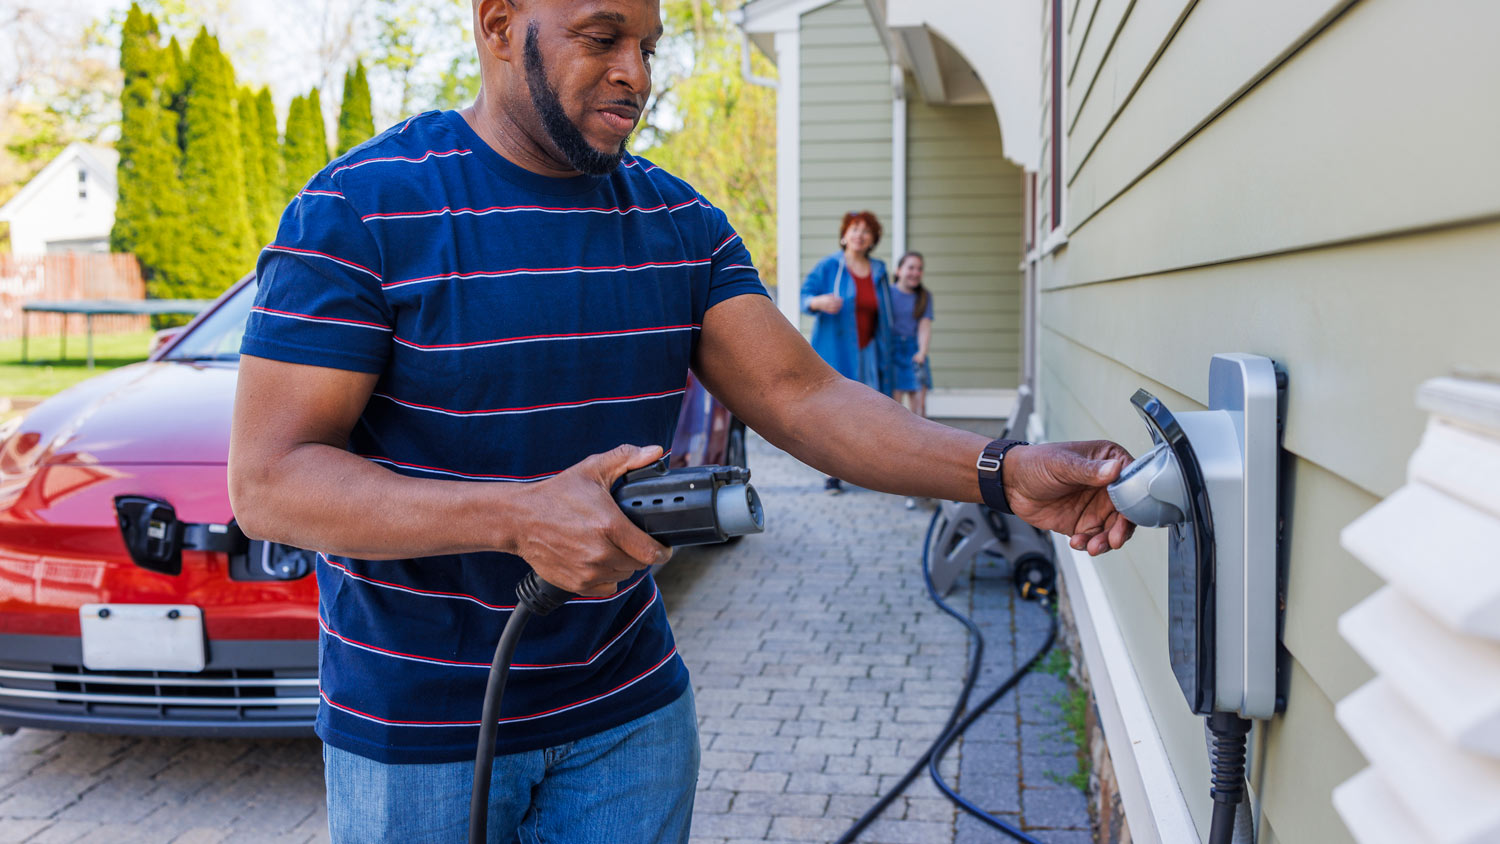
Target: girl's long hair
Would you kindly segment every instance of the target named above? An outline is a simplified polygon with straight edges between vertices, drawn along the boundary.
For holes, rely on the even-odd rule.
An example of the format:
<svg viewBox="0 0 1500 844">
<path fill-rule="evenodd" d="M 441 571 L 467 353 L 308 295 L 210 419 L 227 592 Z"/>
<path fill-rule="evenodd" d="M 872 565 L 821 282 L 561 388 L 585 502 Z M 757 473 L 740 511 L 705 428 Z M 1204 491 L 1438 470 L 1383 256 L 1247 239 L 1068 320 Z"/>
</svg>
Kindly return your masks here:
<svg viewBox="0 0 1500 844">
<path fill-rule="evenodd" d="M 926 312 L 930 299 L 930 294 L 923 284 L 918 282 L 915 290 L 914 315 L 914 320 L 919 321 Z M 925 270 L 925 259 L 921 252 L 914 251 L 908 251 L 901 256 L 896 267 L 898 273 L 908 259 L 913 258 L 923 261 Z"/>
</svg>

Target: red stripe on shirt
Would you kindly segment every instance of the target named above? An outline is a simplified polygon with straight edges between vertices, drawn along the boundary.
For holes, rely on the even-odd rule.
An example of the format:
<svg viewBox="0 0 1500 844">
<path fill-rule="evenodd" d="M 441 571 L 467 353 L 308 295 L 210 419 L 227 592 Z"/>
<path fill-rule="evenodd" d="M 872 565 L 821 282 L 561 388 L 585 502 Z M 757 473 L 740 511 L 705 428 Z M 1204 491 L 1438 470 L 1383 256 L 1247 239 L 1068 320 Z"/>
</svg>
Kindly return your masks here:
<svg viewBox="0 0 1500 844">
<path fill-rule="evenodd" d="M 630 621 L 625 625 L 607 642 L 602 645 L 585 660 L 578 662 L 547 664 L 512 663 L 511 668 L 516 669 L 544 669 L 574 667 L 582 667 L 591 664 L 630 631 L 640 619 L 644 617 L 648 610 L 655 605 L 660 595 L 659 589 L 654 589 L 653 594 Z"/>
<path fill-rule="evenodd" d="M 417 409 L 429 410 L 454 415 L 500 414 L 582 406 L 595 403 L 617 402 L 664 397 L 685 392 L 686 386 L 665 391 L 633 395 L 609 397 L 508 408 L 464 410 L 456 410 L 406 401 L 384 393 L 373 394 L 405 406 Z"/>
<path fill-rule="evenodd" d="M 609 697 L 643 679 L 658 670 L 675 656 L 677 650 L 674 646 L 659 662 L 629 680 L 602 693 L 567 704 L 531 714 L 498 719 L 499 723 L 523 721 L 554 714 Z M 319 695 L 330 706 L 379 723 L 401 726 L 459 726 L 466 727 L 479 726 L 480 720 L 467 721 L 421 721 L 385 719 L 334 701 L 320 688 Z"/>
<path fill-rule="evenodd" d="M 318 620 L 321 628 L 327 633 L 342 642 L 359 648 L 394 657 L 427 663 L 464 667 L 491 668 L 491 661 L 476 662 L 453 660 L 401 652 L 357 640 L 337 632 L 320 616 Z M 589 666 L 629 632 L 655 603 L 659 597 L 659 588 L 628 622 L 612 637 L 582 661 L 546 664 L 511 663 L 511 669 L 540 670 Z"/>
<path fill-rule="evenodd" d="M 483 215 L 493 213 L 528 211 L 555 213 L 650 213 L 665 210 L 670 212 L 684 208 L 697 202 L 696 198 L 679 204 L 670 206 L 664 203 L 655 206 L 599 207 L 554 207 L 534 205 L 497 206 L 482 208 L 459 208 L 445 207 L 423 211 L 372 213 L 361 217 L 361 221 L 384 220 L 444 215 Z"/>
<path fill-rule="evenodd" d="M 357 320 L 318 316 L 274 309 L 261 306 L 253 306 L 251 310 L 272 314 L 322 322 L 326 322 L 381 329 L 385 331 L 393 331 L 389 326 L 379 323 Z"/>
<path fill-rule="evenodd" d="M 421 163 L 433 157 L 446 157 L 456 155 L 465 155 L 473 153 L 471 149 L 453 149 L 446 151 L 434 151 L 430 150 L 420 157 L 416 158 L 398 156 L 382 157 L 367 159 L 338 167 L 331 171 L 330 175 L 336 174 L 342 171 L 355 168 L 374 163 L 389 162 Z"/>
<path fill-rule="evenodd" d="M 477 479 L 496 480 L 528 481 L 547 478 L 559 474 L 561 470 L 523 476 L 496 474 L 468 473 L 454 470 L 399 461 L 376 455 L 368 455 L 363 454 L 357 455 L 369 460 L 387 463 L 402 467 L 473 478 Z"/>
<path fill-rule="evenodd" d="M 319 251 L 271 244 L 263 248 L 267 250 L 313 256 L 328 259 L 347 266 L 363 271 L 378 280 L 382 278 L 379 274 L 369 268 L 350 260 Z"/>
<path fill-rule="evenodd" d="M 464 593 L 427 590 L 381 580 L 354 572 L 343 565 L 334 561 L 324 553 L 319 552 L 318 557 L 331 567 L 339 570 L 346 576 L 354 580 L 413 594 L 466 600 L 493 610 L 502 611 L 514 610 L 515 605 L 497 605 L 486 602 L 472 595 Z M 569 600 L 566 604 L 613 601 L 630 592 L 646 579 L 643 574 L 630 582 L 625 588 L 606 596 L 577 596 Z"/>
<path fill-rule="evenodd" d="M 447 273 L 408 279 L 381 284 L 385 288 L 389 288 L 424 282 L 449 279 L 458 280 L 481 277 L 495 277 L 520 274 L 550 274 L 572 272 L 629 271 L 650 268 L 663 268 L 690 265 L 701 265 L 709 262 L 709 259 L 685 259 L 672 262 L 650 262 L 634 265 L 601 266 L 595 267 L 579 266 L 547 268 L 518 268 L 488 271 L 475 271 L 464 273 Z"/>
<path fill-rule="evenodd" d="M 435 350 L 463 348 L 540 340 L 565 339 L 573 339 L 612 336 L 625 336 L 635 334 L 690 329 L 702 329 L 700 324 L 683 324 L 646 328 L 588 332 L 527 335 L 491 340 L 446 344 L 421 344 L 396 336 L 395 341 L 413 348 L 425 350 Z"/>
</svg>

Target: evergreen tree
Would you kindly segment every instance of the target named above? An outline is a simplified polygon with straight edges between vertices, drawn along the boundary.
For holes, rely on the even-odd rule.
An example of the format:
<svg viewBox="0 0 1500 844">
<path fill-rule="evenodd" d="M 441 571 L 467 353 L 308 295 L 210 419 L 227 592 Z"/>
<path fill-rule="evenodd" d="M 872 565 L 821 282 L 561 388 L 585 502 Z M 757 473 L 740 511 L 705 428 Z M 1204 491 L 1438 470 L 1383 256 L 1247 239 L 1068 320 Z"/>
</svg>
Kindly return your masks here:
<svg viewBox="0 0 1500 844">
<path fill-rule="evenodd" d="M 186 298 L 215 296 L 251 268 L 256 251 L 250 221 L 232 69 L 214 37 L 203 27 L 191 45 L 185 73 L 185 141 L 181 183 L 187 198 L 187 225 L 182 238 L 182 262 L 172 282 L 175 295 Z"/>
<path fill-rule="evenodd" d="M 331 160 L 330 149 L 326 122 L 319 89 L 315 86 L 310 91 L 308 97 L 308 112 L 306 116 L 307 125 L 305 130 L 310 148 L 309 163 L 316 162 L 316 167 L 306 175 L 308 179 Z"/>
<path fill-rule="evenodd" d="M 343 96 L 338 123 L 338 138 L 337 155 L 342 155 L 374 135 L 374 126 L 371 95 L 365 69 L 361 61 L 345 75 Z"/>
<path fill-rule="evenodd" d="M 162 104 L 173 114 L 176 120 L 174 130 L 180 158 L 181 150 L 186 146 L 186 59 L 177 38 L 173 35 L 164 51 L 160 92 Z"/>
<path fill-rule="evenodd" d="M 170 48 L 159 47 L 157 23 L 133 3 L 124 24 L 121 51 L 123 86 L 121 101 L 121 134 L 117 146 L 120 156 L 117 173 L 118 201 L 110 245 L 114 251 L 134 252 L 140 261 L 151 293 L 157 295 L 171 285 L 170 276 L 177 261 L 178 228 L 187 209 L 179 183 L 178 117 L 163 100 L 163 90 L 169 86 L 173 69 Z"/>
<path fill-rule="evenodd" d="M 257 245 L 269 243 L 275 222 L 275 203 L 280 191 L 279 182 L 274 185 L 269 182 L 266 171 L 261 129 L 260 113 L 255 94 L 247 87 L 240 90 L 237 105 L 237 109 L 248 216 L 252 238 Z"/>
<path fill-rule="evenodd" d="M 307 158 L 300 153 L 303 145 L 302 130 L 308 105 L 306 96 L 298 95 L 290 101 L 283 135 L 281 172 L 283 180 L 282 204 L 290 203 L 305 182 L 305 177 L 299 179 L 297 174 L 303 172 Z"/>
<path fill-rule="evenodd" d="M 294 98 L 289 110 L 284 134 L 283 157 L 285 169 L 285 199 L 289 202 L 329 160 L 327 138 L 321 109 L 320 96 L 317 88 L 313 88 L 307 96 Z"/>
<path fill-rule="evenodd" d="M 284 186 L 285 181 L 281 149 L 274 106 L 271 93 L 268 88 L 263 87 L 256 97 L 258 134 L 261 140 L 262 169 L 265 179 L 264 187 L 271 211 L 269 228 L 259 233 L 261 241 L 268 243 L 273 241 L 281 214 L 285 207 Z"/>
</svg>

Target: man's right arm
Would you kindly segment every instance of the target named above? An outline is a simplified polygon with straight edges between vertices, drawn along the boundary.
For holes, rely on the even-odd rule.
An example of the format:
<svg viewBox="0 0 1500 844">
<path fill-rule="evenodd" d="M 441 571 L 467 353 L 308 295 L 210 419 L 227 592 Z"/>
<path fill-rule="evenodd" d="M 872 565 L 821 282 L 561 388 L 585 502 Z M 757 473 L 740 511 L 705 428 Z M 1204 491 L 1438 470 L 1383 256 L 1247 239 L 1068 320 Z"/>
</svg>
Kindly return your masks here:
<svg viewBox="0 0 1500 844">
<path fill-rule="evenodd" d="M 612 499 L 608 488 L 624 471 L 649 464 L 660 455 L 660 448 L 627 446 L 590 457 L 548 480 L 527 484 L 427 480 L 403 476 L 346 451 L 349 433 L 371 397 L 378 375 L 296 364 L 242 354 L 230 447 L 229 492 L 238 524 L 250 536 L 339 555 L 370 559 L 391 559 L 498 550 L 522 556 L 548 582 L 578 594 L 604 595 L 640 568 L 665 561 L 671 552 L 629 523 Z"/>
</svg>

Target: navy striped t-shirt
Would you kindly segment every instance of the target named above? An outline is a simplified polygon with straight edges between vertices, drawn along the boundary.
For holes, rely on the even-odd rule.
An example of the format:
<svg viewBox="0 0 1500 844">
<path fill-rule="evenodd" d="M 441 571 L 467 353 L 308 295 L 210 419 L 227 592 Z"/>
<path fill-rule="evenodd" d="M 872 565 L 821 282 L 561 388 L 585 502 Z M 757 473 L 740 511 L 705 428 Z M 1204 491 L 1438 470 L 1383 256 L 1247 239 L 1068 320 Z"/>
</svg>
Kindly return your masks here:
<svg viewBox="0 0 1500 844">
<path fill-rule="evenodd" d="M 622 443 L 670 447 L 690 361 L 706 310 L 729 297 L 764 291 L 747 250 L 722 214 L 684 182 L 643 159 L 629 156 L 607 177 L 544 178 L 505 161 L 452 111 L 419 114 L 331 163 L 293 200 L 258 265 L 259 289 L 241 351 L 251 356 L 379 374 L 374 394 L 351 434 L 349 450 L 404 476 L 492 483 L 533 483 Z M 319 555 L 317 568 L 321 625 L 318 736 L 334 746 L 384 762 L 442 762 L 473 758 L 487 669 L 527 564 L 501 552 L 378 561 Z M 687 684 L 654 580 L 643 572 L 608 598 L 582 598 L 531 622 L 517 651 L 504 702 L 497 752 L 509 753 L 555 745 L 617 726 L 676 700 Z"/>
</svg>

